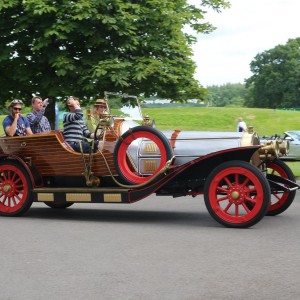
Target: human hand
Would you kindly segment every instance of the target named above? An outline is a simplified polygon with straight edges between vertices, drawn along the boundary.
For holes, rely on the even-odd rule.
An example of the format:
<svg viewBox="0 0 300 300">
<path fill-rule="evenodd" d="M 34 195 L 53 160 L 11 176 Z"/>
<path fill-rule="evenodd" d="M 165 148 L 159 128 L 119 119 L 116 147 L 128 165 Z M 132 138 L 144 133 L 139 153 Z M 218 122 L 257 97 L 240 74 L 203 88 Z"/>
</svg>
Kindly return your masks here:
<svg viewBox="0 0 300 300">
<path fill-rule="evenodd" d="M 49 98 L 47 98 L 43 100 L 43 107 L 46 108 L 48 106 L 49 102 Z"/>
<path fill-rule="evenodd" d="M 18 121 L 19 117 L 20 119 L 21 113 L 19 112 L 17 113 L 15 113 L 14 116 L 14 120 Z"/>
</svg>

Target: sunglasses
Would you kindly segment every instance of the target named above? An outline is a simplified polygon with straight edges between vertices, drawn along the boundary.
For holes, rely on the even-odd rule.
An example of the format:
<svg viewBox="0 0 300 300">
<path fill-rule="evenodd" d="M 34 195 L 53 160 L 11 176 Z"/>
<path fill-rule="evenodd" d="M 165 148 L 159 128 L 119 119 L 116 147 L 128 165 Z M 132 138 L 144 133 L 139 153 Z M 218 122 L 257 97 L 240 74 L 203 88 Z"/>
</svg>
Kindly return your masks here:
<svg viewBox="0 0 300 300">
<path fill-rule="evenodd" d="M 18 99 L 16 99 L 12 101 L 11 104 L 23 104 L 23 101 Z"/>
<path fill-rule="evenodd" d="M 23 108 L 19 108 L 13 107 L 13 110 L 17 111 L 21 111 L 22 109 Z"/>
</svg>

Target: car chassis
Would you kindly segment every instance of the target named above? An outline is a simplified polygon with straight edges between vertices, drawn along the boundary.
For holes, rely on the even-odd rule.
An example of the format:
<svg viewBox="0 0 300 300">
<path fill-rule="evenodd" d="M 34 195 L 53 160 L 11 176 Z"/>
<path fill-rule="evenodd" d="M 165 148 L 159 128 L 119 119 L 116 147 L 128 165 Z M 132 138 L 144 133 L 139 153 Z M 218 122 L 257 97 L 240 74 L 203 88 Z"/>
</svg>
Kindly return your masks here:
<svg viewBox="0 0 300 300">
<path fill-rule="evenodd" d="M 25 213 L 34 202 L 42 202 L 52 208 L 62 209 L 77 203 L 134 203 L 152 194 L 175 197 L 204 195 L 205 204 L 212 217 L 222 225 L 235 228 L 244 228 L 252 226 L 258 222 L 266 215 L 277 215 L 286 210 L 294 200 L 296 191 L 299 187 L 290 168 L 277 157 L 286 154 L 288 146 L 276 143 L 263 146 L 259 144 L 259 138 L 255 132 L 245 133 L 182 132 L 178 130 L 170 132 L 161 132 L 153 127 L 154 122 L 146 115 L 138 123 L 129 118 L 127 114 L 120 116 L 113 115 L 114 111 L 121 112 L 113 106 L 118 103 L 126 107 L 125 103 L 129 98 L 129 107 L 133 107 L 141 113 L 141 107 L 137 97 L 123 94 L 105 92 L 105 97 L 108 101 L 108 110 L 103 114 L 95 131 L 95 136 L 101 132 L 103 139 L 103 150 L 87 154 L 75 152 L 68 144 L 59 130 L 28 136 L 0 137 L 0 214 L 4 216 L 19 216 Z"/>
</svg>

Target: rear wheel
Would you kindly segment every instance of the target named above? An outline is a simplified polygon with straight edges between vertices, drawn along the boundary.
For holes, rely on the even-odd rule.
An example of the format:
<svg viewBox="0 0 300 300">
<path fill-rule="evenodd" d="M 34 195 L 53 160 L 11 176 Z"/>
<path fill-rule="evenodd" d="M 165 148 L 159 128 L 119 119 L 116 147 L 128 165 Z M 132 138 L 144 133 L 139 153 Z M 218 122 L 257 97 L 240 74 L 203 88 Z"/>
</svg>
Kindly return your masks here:
<svg viewBox="0 0 300 300">
<path fill-rule="evenodd" d="M 249 163 L 242 161 L 229 161 L 220 165 L 211 172 L 206 180 L 204 191 L 204 196 L 206 207 L 213 218 L 221 224 L 227 227 L 238 228 L 244 228 L 252 226 L 261 220 L 265 215 L 268 210 L 270 202 L 270 188 L 267 180 L 259 169 Z M 252 204 L 250 209 L 248 204 Z"/>
<path fill-rule="evenodd" d="M 278 193 L 277 193 L 275 188 L 273 193 L 272 188 L 272 184 L 271 187 L 271 202 L 267 215 L 272 216 L 273 216 L 277 215 L 285 211 L 292 203 L 295 197 L 296 193 L 296 191 L 287 192 L 283 193 L 282 192 Z M 268 162 L 267 165 L 267 173 L 270 174 L 279 176 L 283 178 L 288 179 L 294 182 L 296 181 L 295 177 L 289 166 L 280 160 L 276 159 L 278 160 Z M 284 186 L 289 187 L 288 183 Z"/>
<path fill-rule="evenodd" d="M 0 193 L 1 191 L 0 200 L 0 215 L 7 216 L 19 216 L 25 213 L 29 209 L 32 204 L 32 194 L 31 196 L 32 185 L 31 181 L 27 172 L 17 161 L 8 160 L 0 162 Z"/>
<path fill-rule="evenodd" d="M 116 169 L 122 181 L 128 184 L 140 184 L 144 183 L 157 174 L 165 165 L 168 160 L 170 160 L 173 155 L 172 149 L 168 139 L 159 131 L 151 127 L 145 126 L 138 126 L 130 129 L 121 136 L 116 145 L 114 155 L 114 161 Z M 139 146 L 139 140 L 144 140 L 147 144 L 143 150 Z M 139 155 L 142 150 L 146 152 L 146 156 L 145 154 L 142 160 Z M 137 155 L 136 159 L 131 157 L 129 153 Z M 141 167 L 141 161 L 145 162 L 142 169 Z"/>
</svg>

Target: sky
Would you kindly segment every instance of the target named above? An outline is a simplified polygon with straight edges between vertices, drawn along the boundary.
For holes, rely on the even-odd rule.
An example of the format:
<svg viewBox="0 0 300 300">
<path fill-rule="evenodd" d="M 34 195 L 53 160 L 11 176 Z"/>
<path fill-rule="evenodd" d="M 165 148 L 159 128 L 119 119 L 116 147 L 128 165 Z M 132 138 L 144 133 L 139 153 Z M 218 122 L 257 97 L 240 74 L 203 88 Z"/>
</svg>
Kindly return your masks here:
<svg viewBox="0 0 300 300">
<path fill-rule="evenodd" d="M 257 54 L 271 49 L 280 44 L 286 44 L 289 38 L 293 38 L 300 37 L 300 0 L 228 0 L 231 4 L 231 8 L 223 10 L 222 13 L 210 12 L 206 15 L 205 20 L 211 22 L 217 29 L 213 32 L 207 35 L 202 34 L 197 35 L 198 41 L 193 47 L 194 53 L 194 60 L 197 65 L 197 70 L 195 76 L 203 86 L 214 85 L 222 85 L 228 83 L 244 83 L 244 79 L 251 77 L 250 64 Z M 196 0 L 189 0 L 190 3 L 197 5 L 200 2 Z"/>
</svg>

